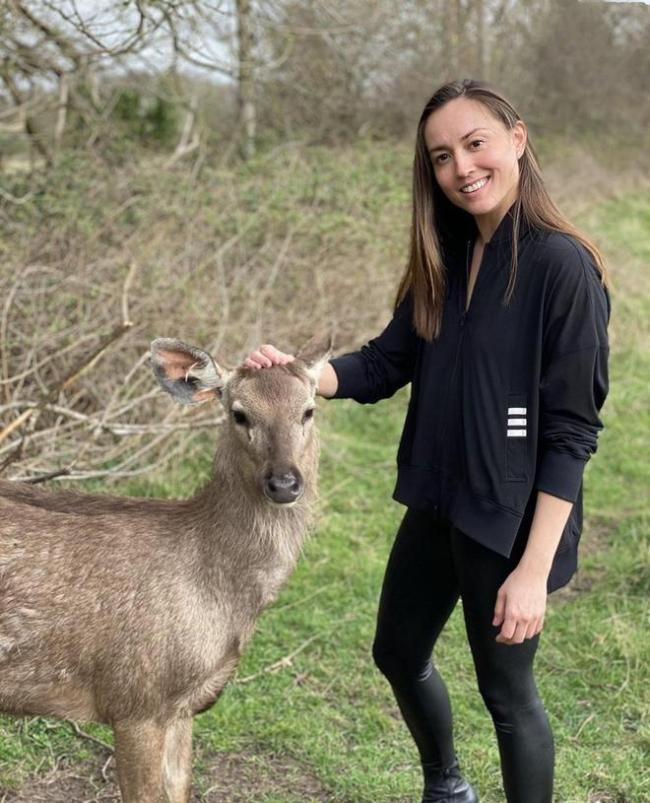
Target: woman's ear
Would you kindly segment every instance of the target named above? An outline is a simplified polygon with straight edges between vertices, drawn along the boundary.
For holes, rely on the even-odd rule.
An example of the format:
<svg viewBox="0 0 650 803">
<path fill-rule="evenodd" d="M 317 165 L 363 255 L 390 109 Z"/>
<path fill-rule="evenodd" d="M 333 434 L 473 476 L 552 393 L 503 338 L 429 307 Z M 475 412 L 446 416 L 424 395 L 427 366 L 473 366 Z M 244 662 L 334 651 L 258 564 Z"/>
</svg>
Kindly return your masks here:
<svg viewBox="0 0 650 803">
<path fill-rule="evenodd" d="M 518 160 L 523 155 L 527 141 L 527 128 L 524 122 L 520 120 L 518 120 L 513 127 L 511 131 Z"/>
</svg>

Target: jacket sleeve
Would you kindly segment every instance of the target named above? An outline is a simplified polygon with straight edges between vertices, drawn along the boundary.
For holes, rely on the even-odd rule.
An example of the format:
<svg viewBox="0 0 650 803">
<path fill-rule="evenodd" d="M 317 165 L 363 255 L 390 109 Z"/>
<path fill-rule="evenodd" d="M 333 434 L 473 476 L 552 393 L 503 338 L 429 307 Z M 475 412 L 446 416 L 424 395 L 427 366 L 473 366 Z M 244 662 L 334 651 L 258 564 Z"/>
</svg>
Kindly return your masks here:
<svg viewBox="0 0 650 803">
<path fill-rule="evenodd" d="M 391 320 L 379 336 L 371 340 L 358 351 L 345 354 L 330 361 L 338 378 L 338 388 L 333 398 L 351 398 L 361 403 L 373 403 L 391 396 L 400 388 L 412 380 L 416 356 L 418 337 L 412 323 L 413 307 L 411 294 L 408 293 L 395 311 Z"/>
<path fill-rule="evenodd" d="M 597 435 L 602 426 L 599 413 L 608 392 L 608 351 L 607 328 L 610 309 L 609 298 L 594 267 L 577 245 L 571 243 L 570 259 L 559 268 L 546 300 L 540 396 L 540 448 L 535 488 L 574 503 L 579 495 L 585 463 L 597 449 Z"/>
</svg>

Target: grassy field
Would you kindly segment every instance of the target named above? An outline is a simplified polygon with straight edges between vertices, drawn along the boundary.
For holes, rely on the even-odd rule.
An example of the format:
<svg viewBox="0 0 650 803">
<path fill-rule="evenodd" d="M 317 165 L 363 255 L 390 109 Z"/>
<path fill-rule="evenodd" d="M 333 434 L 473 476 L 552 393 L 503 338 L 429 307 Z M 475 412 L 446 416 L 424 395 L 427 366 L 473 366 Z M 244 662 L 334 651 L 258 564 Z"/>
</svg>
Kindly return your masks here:
<svg viewBox="0 0 650 803">
<path fill-rule="evenodd" d="M 394 458 L 408 395 L 404 390 L 392 399 L 372 407 L 321 401 L 319 414 L 323 446 L 319 524 L 291 581 L 274 607 L 265 613 L 236 677 L 216 707 L 195 720 L 195 784 L 201 799 L 219 801 L 388 803 L 416 801 L 420 787 L 417 756 L 386 683 L 369 659 L 376 605 L 384 564 L 403 509 L 390 500 L 395 474 Z M 649 416 L 648 403 L 650 292 L 646 266 L 650 260 L 650 195 L 636 192 L 593 205 L 582 212 L 579 223 L 596 237 L 610 259 L 615 286 L 613 297 L 611 385 L 597 457 L 587 467 L 585 488 L 586 523 L 580 572 L 572 585 L 552 598 L 537 663 L 538 682 L 554 728 L 557 748 L 557 802 L 565 803 L 641 803 L 650 799 L 649 724 L 648 556 Z M 493 728 L 477 691 L 460 611 L 456 609 L 437 647 L 437 663 L 448 684 L 456 718 L 457 748 L 465 771 L 480 791 L 482 803 L 503 802 Z M 18 787 L 28 776 L 60 767 L 102 765 L 107 755 L 90 741 L 74 736 L 68 726 L 53 721 L 0 719 L 0 791 Z M 124 493 L 188 493 L 207 471 L 210 456 L 179 468 L 171 479 L 126 487 Z M 89 725 L 85 730 L 109 742 L 109 730 Z"/>
</svg>

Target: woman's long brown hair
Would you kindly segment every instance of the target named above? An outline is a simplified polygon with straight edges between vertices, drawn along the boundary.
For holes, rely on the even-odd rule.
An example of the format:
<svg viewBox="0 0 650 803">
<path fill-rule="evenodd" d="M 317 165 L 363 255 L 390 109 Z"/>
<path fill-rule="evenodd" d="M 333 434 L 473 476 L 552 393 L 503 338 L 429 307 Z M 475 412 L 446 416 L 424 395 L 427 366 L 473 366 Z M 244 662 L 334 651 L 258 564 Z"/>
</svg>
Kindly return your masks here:
<svg viewBox="0 0 650 803">
<path fill-rule="evenodd" d="M 448 200 L 438 185 L 424 135 L 424 129 L 429 116 L 451 100 L 464 97 L 480 102 L 510 131 L 521 118 L 506 99 L 485 83 L 473 80 L 462 80 L 446 84 L 437 90 L 424 107 L 418 124 L 413 171 L 413 192 L 409 258 L 397 292 L 395 307 L 412 289 L 414 306 L 413 322 L 419 336 L 429 341 L 437 337 L 440 331 L 446 288 L 445 270 L 440 246 L 445 238 L 469 230 L 473 222 L 471 216 Z M 564 233 L 574 238 L 588 251 L 601 275 L 602 284 L 607 284 L 607 274 L 603 258 L 596 246 L 573 226 L 561 213 L 551 199 L 545 187 L 535 150 L 529 139 L 519 160 L 519 195 L 512 209 L 513 223 L 513 249 L 511 267 L 504 303 L 508 303 L 514 291 L 517 271 L 517 245 L 522 222 L 533 228 Z"/>
</svg>

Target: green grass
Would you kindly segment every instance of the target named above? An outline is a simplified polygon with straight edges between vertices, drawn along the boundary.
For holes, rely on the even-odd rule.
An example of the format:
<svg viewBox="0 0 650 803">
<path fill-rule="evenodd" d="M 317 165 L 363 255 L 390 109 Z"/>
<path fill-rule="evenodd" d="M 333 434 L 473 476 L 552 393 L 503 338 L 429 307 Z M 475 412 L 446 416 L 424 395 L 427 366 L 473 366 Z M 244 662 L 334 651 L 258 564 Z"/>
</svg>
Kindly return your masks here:
<svg viewBox="0 0 650 803">
<path fill-rule="evenodd" d="M 320 402 L 323 449 L 321 480 L 322 503 L 318 526 L 295 573 L 276 605 L 264 614 L 236 678 L 215 707 L 195 720 L 195 740 L 202 758 L 197 762 L 195 783 L 204 789 L 219 781 L 200 772 L 212 752 L 242 752 L 291 757 L 318 779 L 332 801 L 379 803 L 416 800 L 420 785 L 416 755 L 386 682 L 373 667 L 370 656 L 377 600 L 386 558 L 403 509 L 390 500 L 395 475 L 394 459 L 408 394 L 404 391 L 380 405 L 362 407 L 351 402 Z M 649 358 L 646 349 L 650 295 L 641 269 L 650 255 L 650 196 L 634 194 L 593 207 L 579 223 L 597 237 L 612 260 L 618 290 L 613 294 L 611 392 L 603 414 L 606 425 L 597 455 L 587 468 L 585 491 L 586 524 L 581 569 L 574 591 L 553 596 L 537 662 L 538 682 L 554 728 L 557 753 L 556 799 L 561 803 L 638 803 L 650 799 L 648 666 L 650 662 L 648 579 L 649 461 L 647 383 Z M 466 773 L 477 784 L 483 803 L 503 802 L 493 728 L 477 691 L 460 612 L 456 609 L 437 647 L 437 662 L 448 684 L 456 719 L 457 747 Z M 0 719 L 0 786 L 18 783 L 26 774 L 49 767 L 62 752 L 83 759 L 93 752 L 63 725 L 38 719 L 20 721 Z M 163 482 L 141 482 L 126 491 L 165 494 L 188 492 L 209 463 L 185 464 Z M 268 790 L 264 802 L 293 803 L 294 797 Z M 110 739 L 107 729 L 88 725 L 88 730 Z M 268 672 L 283 656 L 294 655 L 285 665 Z"/>
</svg>

